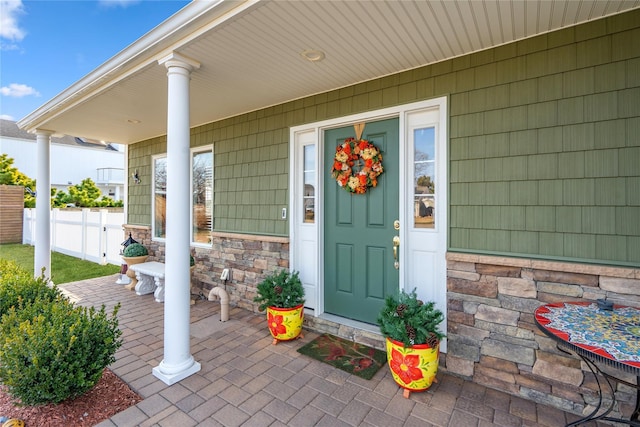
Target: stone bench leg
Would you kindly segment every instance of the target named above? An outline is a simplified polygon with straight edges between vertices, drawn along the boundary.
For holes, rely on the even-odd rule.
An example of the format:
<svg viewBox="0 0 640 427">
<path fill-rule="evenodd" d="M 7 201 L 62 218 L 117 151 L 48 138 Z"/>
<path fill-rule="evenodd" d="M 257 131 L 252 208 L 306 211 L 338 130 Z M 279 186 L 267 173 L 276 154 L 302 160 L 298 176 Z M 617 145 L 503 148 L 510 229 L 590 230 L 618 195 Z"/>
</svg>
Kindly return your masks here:
<svg viewBox="0 0 640 427">
<path fill-rule="evenodd" d="M 165 293 L 164 278 L 155 277 L 155 283 L 156 289 L 154 293 L 154 295 L 156 302 L 164 302 L 165 297 Z"/>
<path fill-rule="evenodd" d="M 155 291 L 156 285 L 154 280 L 152 276 L 148 276 L 148 275 L 137 272 L 136 271 L 136 275 L 138 282 L 135 287 L 136 295 L 144 295 L 152 293 Z"/>
</svg>

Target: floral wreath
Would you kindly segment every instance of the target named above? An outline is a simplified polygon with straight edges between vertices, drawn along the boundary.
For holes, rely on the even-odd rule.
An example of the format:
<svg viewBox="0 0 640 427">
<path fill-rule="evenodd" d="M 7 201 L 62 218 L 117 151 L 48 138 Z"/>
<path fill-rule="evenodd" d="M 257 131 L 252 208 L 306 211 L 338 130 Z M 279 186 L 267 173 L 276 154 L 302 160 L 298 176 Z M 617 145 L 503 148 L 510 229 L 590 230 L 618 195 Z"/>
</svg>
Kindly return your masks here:
<svg viewBox="0 0 640 427">
<path fill-rule="evenodd" d="M 348 138 L 344 143 L 337 146 L 332 169 L 332 175 L 336 180 L 339 186 L 351 193 L 364 194 L 368 188 L 377 186 L 377 178 L 383 172 L 382 161 L 382 156 L 380 150 L 367 140 L 362 139 Z"/>
</svg>

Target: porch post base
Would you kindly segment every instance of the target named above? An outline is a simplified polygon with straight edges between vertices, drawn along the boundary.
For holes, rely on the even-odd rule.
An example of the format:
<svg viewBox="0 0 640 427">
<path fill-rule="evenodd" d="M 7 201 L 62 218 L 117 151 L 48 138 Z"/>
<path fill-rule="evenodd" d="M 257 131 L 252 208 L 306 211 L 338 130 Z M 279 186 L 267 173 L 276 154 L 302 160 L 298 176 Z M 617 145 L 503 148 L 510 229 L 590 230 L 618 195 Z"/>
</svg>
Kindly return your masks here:
<svg viewBox="0 0 640 427">
<path fill-rule="evenodd" d="M 164 382 L 165 384 L 170 385 L 174 384 L 184 379 L 201 370 L 201 364 L 194 361 L 190 366 L 184 367 L 181 371 L 176 371 L 173 369 L 168 369 L 164 362 L 163 360 L 158 366 L 153 368 L 152 372 L 154 376 Z"/>
</svg>

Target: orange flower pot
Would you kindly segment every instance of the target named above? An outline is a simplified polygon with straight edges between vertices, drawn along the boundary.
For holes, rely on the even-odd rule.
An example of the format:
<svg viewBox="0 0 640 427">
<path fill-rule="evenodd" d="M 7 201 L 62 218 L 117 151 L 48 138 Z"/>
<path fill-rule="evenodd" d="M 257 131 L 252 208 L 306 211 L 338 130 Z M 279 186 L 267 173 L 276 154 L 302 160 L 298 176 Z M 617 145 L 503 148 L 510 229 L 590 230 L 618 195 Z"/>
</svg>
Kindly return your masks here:
<svg viewBox="0 0 640 427">
<path fill-rule="evenodd" d="M 404 397 L 407 399 L 412 391 L 423 391 L 429 388 L 433 382 L 437 382 L 436 375 L 439 364 L 439 344 L 434 349 L 428 344 L 420 344 L 405 348 L 402 343 L 391 339 L 387 338 L 386 342 L 387 358 L 388 364 L 394 379 L 398 385 L 404 389 Z"/>
<path fill-rule="evenodd" d="M 301 333 L 304 316 L 304 306 L 302 304 L 292 308 L 266 307 L 267 319 L 270 332 L 274 339 L 273 343 L 274 345 L 281 341 L 286 341 L 302 337 Z"/>
</svg>

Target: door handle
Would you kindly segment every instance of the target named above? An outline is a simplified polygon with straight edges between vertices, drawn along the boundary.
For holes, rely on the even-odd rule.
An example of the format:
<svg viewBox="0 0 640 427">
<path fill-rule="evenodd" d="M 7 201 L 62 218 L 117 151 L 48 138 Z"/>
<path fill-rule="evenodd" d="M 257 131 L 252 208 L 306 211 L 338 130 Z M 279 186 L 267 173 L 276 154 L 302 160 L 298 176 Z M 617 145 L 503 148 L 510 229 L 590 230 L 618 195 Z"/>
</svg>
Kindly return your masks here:
<svg viewBox="0 0 640 427">
<path fill-rule="evenodd" d="M 400 245 L 400 240 L 399 236 L 394 236 L 392 241 L 393 245 L 394 266 L 395 269 L 399 269 L 398 251 L 399 243 Z"/>
</svg>

